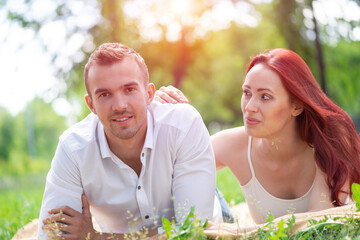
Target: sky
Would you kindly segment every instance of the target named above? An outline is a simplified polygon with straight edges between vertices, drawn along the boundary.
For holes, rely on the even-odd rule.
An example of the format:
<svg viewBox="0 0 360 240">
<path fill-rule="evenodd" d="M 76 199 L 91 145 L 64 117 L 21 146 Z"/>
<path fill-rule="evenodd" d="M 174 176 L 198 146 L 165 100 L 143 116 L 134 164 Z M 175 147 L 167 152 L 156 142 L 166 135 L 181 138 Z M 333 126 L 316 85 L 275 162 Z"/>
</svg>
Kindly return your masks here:
<svg viewBox="0 0 360 240">
<path fill-rule="evenodd" d="M 84 1 L 70 0 L 66 1 L 66 4 L 71 4 L 72 13 L 74 17 L 70 19 L 66 23 L 58 21 L 52 22 L 47 22 L 46 17 L 50 15 L 56 9 L 56 4 L 51 0 L 34 0 L 35 3 L 30 12 L 22 11 L 30 18 L 45 19 L 46 24 L 42 26 L 38 34 L 30 29 L 24 29 L 17 24 L 7 20 L 6 9 L 16 9 L 21 12 L 21 4 L 24 0 L 11 0 L 6 3 L 5 7 L 0 9 L 0 106 L 5 107 L 10 113 L 14 115 L 23 110 L 27 102 L 31 101 L 36 96 L 40 96 L 46 101 L 51 101 L 63 87 L 56 77 L 55 72 L 57 67 L 70 70 L 71 65 L 67 64 L 70 57 L 77 58 L 80 62 L 84 57 L 78 54 L 80 48 L 89 36 L 83 33 L 74 34 L 71 39 L 66 39 L 66 32 L 70 26 L 76 26 L 84 28 L 89 28 L 101 18 L 95 0 L 88 0 Z M 347 0 L 319 0 L 315 5 L 315 13 L 318 21 L 323 24 L 334 24 L 334 17 L 344 17 L 347 21 L 351 20 L 360 21 L 360 8 L 354 3 Z M 58 114 L 67 115 L 72 111 L 71 105 L 63 99 L 57 99 L 53 105 Z M 230 13 L 226 7 L 226 0 L 224 0 L 224 4 L 220 5 L 217 13 L 222 21 L 229 21 L 229 14 L 222 14 L 225 12 Z M 129 5 L 126 7 L 129 18 L 135 14 L 134 6 Z M 62 50 L 55 63 L 51 61 L 52 54 L 60 49 Z M 360 28 L 357 28 L 353 33 L 354 40 L 360 41 Z M 147 33 L 150 37 L 154 37 L 155 30 Z M 236 12 L 232 11 L 233 17 L 237 19 Z M 304 12 L 305 16 L 312 13 Z M 137 0 L 133 2 L 140 2 L 145 0 Z M 47 48 L 46 52 L 44 49 L 44 44 Z M 346 33 L 346 28 L 342 30 Z M 89 46 L 89 48 L 94 48 L 94 46 Z M 89 14 L 92 18 L 88 18 Z"/>
</svg>

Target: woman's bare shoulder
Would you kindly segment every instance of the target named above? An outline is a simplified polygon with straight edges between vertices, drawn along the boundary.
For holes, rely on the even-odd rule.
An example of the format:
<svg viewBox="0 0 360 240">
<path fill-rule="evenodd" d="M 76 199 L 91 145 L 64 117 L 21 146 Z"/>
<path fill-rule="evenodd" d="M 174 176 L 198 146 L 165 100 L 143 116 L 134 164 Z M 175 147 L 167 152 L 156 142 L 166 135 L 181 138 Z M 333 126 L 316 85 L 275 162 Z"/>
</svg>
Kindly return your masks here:
<svg viewBox="0 0 360 240">
<path fill-rule="evenodd" d="M 248 165 L 247 155 L 248 141 L 249 137 L 246 133 L 244 127 L 237 127 L 235 128 L 227 129 L 219 132 L 212 136 L 212 145 L 214 149 L 215 156 L 217 165 L 217 170 L 227 166 L 233 173 L 237 178 L 240 184 L 244 184 L 251 178 L 251 174 L 250 169 Z"/>
<path fill-rule="evenodd" d="M 211 140 L 217 160 L 224 161 L 226 162 L 234 158 L 237 158 L 247 149 L 248 137 L 243 126 L 234 128 L 223 130 L 215 134 L 211 138 Z"/>
<path fill-rule="evenodd" d="M 213 143 L 220 144 L 225 146 L 229 146 L 242 144 L 242 145 L 248 142 L 248 136 L 245 131 L 245 127 L 235 127 L 237 128 L 233 128 L 222 130 L 211 136 L 211 139 Z"/>
</svg>

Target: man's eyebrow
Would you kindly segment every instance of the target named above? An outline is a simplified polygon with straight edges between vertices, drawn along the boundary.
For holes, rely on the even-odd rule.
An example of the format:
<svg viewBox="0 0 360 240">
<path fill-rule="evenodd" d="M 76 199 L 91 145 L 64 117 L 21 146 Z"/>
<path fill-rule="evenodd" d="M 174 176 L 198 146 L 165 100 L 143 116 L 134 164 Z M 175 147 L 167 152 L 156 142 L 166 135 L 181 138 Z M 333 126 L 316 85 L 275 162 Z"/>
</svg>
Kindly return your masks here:
<svg viewBox="0 0 360 240">
<path fill-rule="evenodd" d="M 140 84 L 136 81 L 131 81 L 133 82 L 130 82 L 126 84 L 125 84 L 121 87 L 123 88 L 134 86 L 138 86 Z M 110 89 L 106 88 L 100 88 L 96 89 L 94 93 L 95 95 L 102 92 L 110 91 Z"/>
<path fill-rule="evenodd" d="M 123 87 L 128 87 L 136 85 L 140 85 L 139 84 L 137 81 L 133 81 L 129 83 L 123 85 Z"/>
<path fill-rule="evenodd" d="M 98 88 L 97 90 L 96 88 L 94 94 L 97 95 L 99 93 L 109 91 L 109 89 L 105 88 Z"/>
</svg>

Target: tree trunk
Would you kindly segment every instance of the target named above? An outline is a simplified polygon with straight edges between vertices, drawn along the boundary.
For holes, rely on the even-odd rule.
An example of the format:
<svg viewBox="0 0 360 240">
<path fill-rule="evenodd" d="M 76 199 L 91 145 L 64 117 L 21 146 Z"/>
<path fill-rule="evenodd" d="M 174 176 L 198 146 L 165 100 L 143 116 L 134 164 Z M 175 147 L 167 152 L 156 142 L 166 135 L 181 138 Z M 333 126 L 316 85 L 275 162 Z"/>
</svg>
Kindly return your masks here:
<svg viewBox="0 0 360 240">
<path fill-rule="evenodd" d="M 310 4 L 313 16 L 314 29 L 315 35 L 315 43 L 317 59 L 319 69 L 320 79 L 320 85 L 322 89 L 326 94 L 327 92 L 327 87 L 325 73 L 325 66 L 322 48 L 320 37 L 319 33 L 318 26 L 316 18 L 314 14 L 312 3 Z"/>
<path fill-rule="evenodd" d="M 173 72 L 174 82 L 174 86 L 179 89 L 181 88 L 181 83 L 185 75 L 188 63 L 188 48 L 187 46 L 185 36 L 186 38 L 186 33 L 183 29 L 181 38 L 178 43 L 179 45 L 178 59 L 174 68 Z"/>
</svg>

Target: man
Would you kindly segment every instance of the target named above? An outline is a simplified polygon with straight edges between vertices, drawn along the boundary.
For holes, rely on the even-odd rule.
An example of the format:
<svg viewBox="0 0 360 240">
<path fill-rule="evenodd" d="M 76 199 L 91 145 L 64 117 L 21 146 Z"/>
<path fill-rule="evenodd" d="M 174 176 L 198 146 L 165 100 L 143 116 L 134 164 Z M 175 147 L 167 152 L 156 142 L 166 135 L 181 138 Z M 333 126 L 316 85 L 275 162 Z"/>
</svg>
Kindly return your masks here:
<svg viewBox="0 0 360 240">
<path fill-rule="evenodd" d="M 56 237 L 64 239 L 104 239 L 110 236 L 122 238 L 124 233 L 135 232 L 146 228 L 148 236 L 155 235 L 161 225 L 162 216 L 168 219 L 175 218 L 178 223 L 185 218 L 191 206 L 195 206 L 195 210 L 203 221 L 212 218 L 215 192 L 215 163 L 208 132 L 198 112 L 191 106 L 184 104 L 173 105 L 152 103 L 155 90 L 154 84 L 149 83 L 149 74 L 144 61 L 140 55 L 133 50 L 119 43 L 105 43 L 93 52 L 86 65 L 84 75 L 87 92 L 85 99 L 91 113 L 85 119 L 68 129 L 61 137 L 48 175 L 41 209 L 38 240 L 53 232 L 54 228 L 60 231 Z M 93 228 L 88 204 L 103 233 L 96 232 Z M 56 224 L 50 225 L 50 220 Z"/>
</svg>

